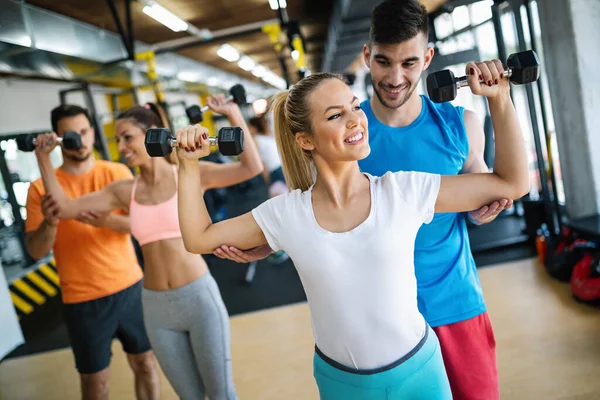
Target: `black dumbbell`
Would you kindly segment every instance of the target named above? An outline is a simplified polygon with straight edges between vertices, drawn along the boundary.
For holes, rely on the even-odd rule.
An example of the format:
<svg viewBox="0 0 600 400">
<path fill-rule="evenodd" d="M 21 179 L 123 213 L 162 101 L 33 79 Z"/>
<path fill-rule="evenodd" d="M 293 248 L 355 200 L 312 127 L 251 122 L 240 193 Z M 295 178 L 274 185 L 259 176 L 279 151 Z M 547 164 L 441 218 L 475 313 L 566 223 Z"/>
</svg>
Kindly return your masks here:
<svg viewBox="0 0 600 400">
<path fill-rule="evenodd" d="M 210 109 L 208 105 L 201 107 L 197 105 L 193 105 L 186 108 L 186 113 L 191 124 L 197 124 L 202 122 L 204 117 L 203 114 Z M 246 93 L 244 88 L 241 84 L 237 84 L 232 86 L 229 91 L 230 95 L 226 99 L 227 102 L 232 101 L 237 104 L 241 105 L 246 103 Z"/>
<path fill-rule="evenodd" d="M 536 53 L 532 50 L 511 54 L 507 61 L 507 68 L 504 72 L 503 77 L 508 77 L 513 84 L 524 84 L 533 82 L 538 80 L 540 75 L 541 63 Z M 457 90 L 462 87 L 468 86 L 467 76 L 464 76 L 456 78 L 451 70 L 444 70 L 429 74 L 426 81 L 428 96 L 435 102 L 440 103 L 454 100 L 457 95 Z"/>
<path fill-rule="evenodd" d="M 235 156 L 243 153 L 244 141 L 244 131 L 239 127 L 224 127 L 219 130 L 217 137 L 209 137 L 210 145 L 217 145 L 221 154 L 228 156 Z M 146 132 L 145 143 L 146 150 L 151 157 L 163 157 L 167 156 L 172 152 L 173 148 L 176 144 L 176 140 L 174 136 L 168 129 L 162 128 L 150 129 Z"/>
<path fill-rule="evenodd" d="M 79 150 L 82 146 L 81 137 L 78 133 L 71 131 L 66 131 L 63 137 L 58 137 L 58 143 L 62 142 L 64 148 L 70 150 Z M 31 152 L 35 150 L 36 144 L 36 134 L 27 134 L 16 137 L 16 141 L 18 149 L 25 152 Z"/>
</svg>

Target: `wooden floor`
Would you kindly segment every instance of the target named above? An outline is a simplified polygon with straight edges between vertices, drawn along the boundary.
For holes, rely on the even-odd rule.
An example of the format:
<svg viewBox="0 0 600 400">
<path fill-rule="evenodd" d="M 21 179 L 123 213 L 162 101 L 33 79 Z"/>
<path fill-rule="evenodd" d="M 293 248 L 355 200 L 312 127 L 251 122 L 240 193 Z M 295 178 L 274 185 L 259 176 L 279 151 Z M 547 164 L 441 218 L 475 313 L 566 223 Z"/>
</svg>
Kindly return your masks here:
<svg viewBox="0 0 600 400">
<path fill-rule="evenodd" d="M 561 284 L 549 279 L 534 259 L 521 262 L 501 265 L 480 270 L 480 276 L 496 336 L 502 399 L 536 400 L 567 399 L 600 399 L 600 310 L 576 303 L 571 297 L 568 285 Z M 313 344 L 308 310 L 306 304 L 300 304 L 231 318 L 233 363 L 236 387 L 241 400 L 297 400 L 318 399 L 312 373 L 312 356 Z M 0 399 L 18 400 L 23 399 L 67 400 L 78 399 L 78 381 L 69 349 L 12 360 L 0 364 Z M 111 370 L 111 399 L 134 399 L 132 377 L 119 344 L 115 342 L 113 348 L 114 355 Z M 177 398 L 162 374 L 162 399 Z"/>
</svg>

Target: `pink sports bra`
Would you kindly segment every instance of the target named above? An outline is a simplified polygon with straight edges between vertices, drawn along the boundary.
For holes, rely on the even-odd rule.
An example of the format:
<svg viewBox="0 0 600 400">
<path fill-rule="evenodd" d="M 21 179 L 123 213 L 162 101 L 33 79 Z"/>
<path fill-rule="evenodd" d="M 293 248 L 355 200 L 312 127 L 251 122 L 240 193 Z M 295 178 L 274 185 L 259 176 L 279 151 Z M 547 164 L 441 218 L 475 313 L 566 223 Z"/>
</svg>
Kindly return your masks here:
<svg viewBox="0 0 600 400">
<path fill-rule="evenodd" d="M 140 204 L 135 201 L 135 193 L 139 176 L 135 178 L 133 185 L 129 211 L 131 232 L 141 246 L 149 243 L 168 239 L 181 237 L 181 233 L 178 218 L 177 183 L 178 185 L 177 167 L 173 164 L 173 169 L 176 185 L 176 192 L 171 198 L 164 202 L 158 204 L 148 205 Z"/>
</svg>

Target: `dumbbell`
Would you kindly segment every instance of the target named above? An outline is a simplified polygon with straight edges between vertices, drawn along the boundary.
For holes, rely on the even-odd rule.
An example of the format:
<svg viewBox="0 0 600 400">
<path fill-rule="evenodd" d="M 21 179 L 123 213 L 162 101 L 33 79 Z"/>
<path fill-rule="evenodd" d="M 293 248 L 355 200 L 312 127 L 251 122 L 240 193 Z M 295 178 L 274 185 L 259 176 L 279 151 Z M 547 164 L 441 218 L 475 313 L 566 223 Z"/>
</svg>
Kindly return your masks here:
<svg viewBox="0 0 600 400">
<path fill-rule="evenodd" d="M 71 131 L 66 131 L 63 137 L 58 137 L 57 139 L 60 144 L 62 142 L 64 148 L 70 150 L 79 150 L 82 146 L 81 137 L 78 133 Z M 16 141 L 18 149 L 25 152 L 30 152 L 34 151 L 37 143 L 35 134 L 29 134 L 25 135 L 17 136 Z"/>
<path fill-rule="evenodd" d="M 186 108 L 186 113 L 191 124 L 196 124 L 202 122 L 204 117 L 203 114 L 210 109 L 207 105 L 200 107 L 197 105 L 193 105 Z M 237 104 L 241 105 L 246 103 L 246 93 L 244 88 L 241 84 L 237 84 L 232 86 L 229 91 L 230 95 L 226 99 L 227 102 L 232 101 Z"/>
<path fill-rule="evenodd" d="M 531 50 L 530 50 L 509 55 L 507 62 L 507 69 L 503 72 L 503 77 L 509 78 L 512 83 L 517 84 L 524 84 L 533 82 L 538 80 L 540 75 L 541 63 L 536 53 Z M 455 100 L 457 94 L 457 90 L 462 87 L 468 86 L 468 77 L 464 76 L 456 78 L 451 70 L 444 70 L 432 73 L 428 76 L 426 81 L 428 94 L 432 101 L 439 103 Z"/>
<path fill-rule="evenodd" d="M 243 153 L 244 141 L 244 131 L 239 127 L 224 127 L 219 130 L 217 137 L 209 137 L 210 145 L 217 145 L 221 154 L 228 156 L 235 156 Z M 148 153 L 151 157 L 166 157 L 172 152 L 173 148 L 176 144 L 176 138 L 168 129 L 162 128 L 150 129 L 146 132 L 145 141 L 145 146 Z"/>
</svg>

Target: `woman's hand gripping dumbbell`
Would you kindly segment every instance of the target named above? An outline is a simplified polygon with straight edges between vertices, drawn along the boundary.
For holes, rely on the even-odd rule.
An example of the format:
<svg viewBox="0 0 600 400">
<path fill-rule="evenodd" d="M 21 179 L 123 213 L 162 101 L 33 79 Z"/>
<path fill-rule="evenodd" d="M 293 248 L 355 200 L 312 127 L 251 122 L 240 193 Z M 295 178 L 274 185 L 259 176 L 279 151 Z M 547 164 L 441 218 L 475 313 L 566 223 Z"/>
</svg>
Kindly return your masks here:
<svg viewBox="0 0 600 400">
<path fill-rule="evenodd" d="M 210 149 L 211 143 L 210 138 L 208 135 L 208 129 L 200 125 L 192 125 L 178 131 L 175 138 L 175 144 L 177 151 L 178 158 L 182 161 L 191 160 L 195 160 L 206 157 L 210 154 Z"/>
<path fill-rule="evenodd" d="M 208 104 L 202 107 L 195 105 L 186 108 L 186 113 L 191 124 L 198 124 L 204 121 L 204 113 L 210 109 L 216 112 L 224 115 L 228 115 L 230 110 L 234 108 L 239 107 L 246 103 L 246 95 L 244 87 L 240 84 L 237 84 L 230 88 L 229 92 L 229 96 L 219 95 L 211 96 L 208 100 Z"/>
<path fill-rule="evenodd" d="M 491 87 L 499 83 L 508 85 L 508 81 L 517 84 L 526 84 L 539 80 L 541 66 L 540 61 L 536 53 L 531 50 L 515 53 L 508 57 L 506 68 L 497 60 L 480 63 L 475 63 L 484 67 L 471 70 L 471 67 L 467 67 L 466 76 L 459 77 L 455 77 L 452 71 L 446 70 L 435 72 L 427 76 L 426 83 L 429 97 L 435 102 L 440 103 L 454 100 L 457 96 L 457 90 L 466 86 L 471 86 L 473 93 L 489 97 L 490 90 L 486 89 L 485 86 Z M 500 82 L 491 81 L 490 78 L 495 72 L 499 72 L 501 80 Z"/>
<path fill-rule="evenodd" d="M 148 154 L 153 157 L 165 157 L 172 153 L 174 147 L 178 145 L 177 137 L 184 135 L 187 139 L 188 131 L 201 132 L 206 135 L 205 141 L 209 143 L 204 149 L 207 153 L 196 158 L 204 157 L 210 153 L 210 145 L 216 145 L 222 154 L 228 156 L 235 156 L 243 153 L 244 143 L 244 131 L 239 127 L 224 127 L 219 130 L 217 137 L 209 137 L 207 129 L 199 125 L 192 125 L 178 131 L 175 137 L 168 129 L 162 128 L 150 129 L 146 132 L 145 145 Z M 200 146 L 200 138 L 195 142 L 199 146 L 192 146 L 195 148 Z M 199 134 L 193 137 L 200 137 Z M 189 150 L 189 145 L 186 141 Z"/>
</svg>

